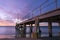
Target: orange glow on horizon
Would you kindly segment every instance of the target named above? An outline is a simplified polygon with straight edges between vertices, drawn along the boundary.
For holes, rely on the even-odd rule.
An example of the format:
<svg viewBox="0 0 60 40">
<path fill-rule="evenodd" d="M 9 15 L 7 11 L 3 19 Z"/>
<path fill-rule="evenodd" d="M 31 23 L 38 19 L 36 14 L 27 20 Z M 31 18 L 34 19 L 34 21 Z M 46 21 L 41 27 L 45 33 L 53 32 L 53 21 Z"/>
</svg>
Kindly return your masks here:
<svg viewBox="0 0 60 40">
<path fill-rule="evenodd" d="M 0 26 L 15 26 L 15 23 L 14 23 L 7 21 L 0 20 Z"/>
</svg>

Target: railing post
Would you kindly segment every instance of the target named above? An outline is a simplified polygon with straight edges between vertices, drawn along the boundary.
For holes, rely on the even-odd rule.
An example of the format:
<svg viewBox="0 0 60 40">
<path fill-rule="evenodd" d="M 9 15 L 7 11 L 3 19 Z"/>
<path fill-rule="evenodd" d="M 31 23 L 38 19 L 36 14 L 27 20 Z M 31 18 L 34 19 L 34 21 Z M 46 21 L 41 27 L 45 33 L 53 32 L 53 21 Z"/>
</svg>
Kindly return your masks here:
<svg viewBox="0 0 60 40">
<path fill-rule="evenodd" d="M 33 11 L 32 13 L 32 19 L 33 17 Z"/>
<path fill-rule="evenodd" d="M 41 13 L 41 5 L 40 7 L 40 15 Z"/>
<path fill-rule="evenodd" d="M 57 0 L 55 0 L 56 6 L 56 10 L 57 8 L 58 4 L 57 6 Z"/>
</svg>

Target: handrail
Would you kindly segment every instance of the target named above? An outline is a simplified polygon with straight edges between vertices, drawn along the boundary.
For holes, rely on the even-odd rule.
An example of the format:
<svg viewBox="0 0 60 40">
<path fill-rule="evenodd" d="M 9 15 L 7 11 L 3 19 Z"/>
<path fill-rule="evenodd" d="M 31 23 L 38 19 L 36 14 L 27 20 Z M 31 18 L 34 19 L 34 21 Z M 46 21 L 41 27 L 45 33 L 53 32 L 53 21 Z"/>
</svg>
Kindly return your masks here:
<svg viewBox="0 0 60 40">
<path fill-rule="evenodd" d="M 43 9 L 50 6 L 51 5 L 56 3 L 56 5 L 54 5 L 56 8 L 55 9 L 57 8 L 57 2 L 58 0 L 55 0 L 47 5 L 46 4 L 48 2 L 48 0 L 45 1 L 44 3 L 42 3 L 40 6 L 32 10 L 31 12 L 28 13 L 27 15 L 24 16 L 24 18 L 28 17 L 28 19 L 31 19 L 29 17 L 35 17 L 33 15 L 36 13 L 32 13 L 35 12 L 37 9 L 39 9 L 40 13 L 39 15 L 41 14 L 42 9 Z M 44 7 L 44 4 L 45 4 L 46 7 Z M 29 14 L 30 13 L 30 15 Z M 51 10 L 50 11 L 51 11 Z M 30 16 L 31 15 L 31 16 Z"/>
<path fill-rule="evenodd" d="M 34 9 L 26 15 L 24 17 L 28 15 L 30 13 L 34 11 L 39 8 L 40 8 L 40 6 L 47 2 L 47 0 L 38 7 Z"/>
</svg>

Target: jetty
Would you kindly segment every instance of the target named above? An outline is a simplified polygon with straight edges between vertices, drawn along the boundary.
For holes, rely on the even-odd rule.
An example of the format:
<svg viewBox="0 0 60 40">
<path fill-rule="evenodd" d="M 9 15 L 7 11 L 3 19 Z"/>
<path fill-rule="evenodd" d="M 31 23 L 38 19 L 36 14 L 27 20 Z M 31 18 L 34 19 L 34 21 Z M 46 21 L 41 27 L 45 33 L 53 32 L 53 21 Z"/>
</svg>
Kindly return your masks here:
<svg viewBox="0 0 60 40">
<path fill-rule="evenodd" d="M 24 21 L 18 24 L 16 24 L 16 30 L 19 30 L 19 32 L 23 32 L 19 34 L 19 33 L 16 35 L 16 39 L 18 37 L 18 38 L 28 38 L 31 39 L 34 38 L 34 39 L 39 39 L 42 40 L 43 39 L 46 40 L 46 38 L 47 38 L 47 40 L 49 39 L 52 40 L 53 38 L 54 40 L 60 40 L 59 38 L 60 38 L 60 33 L 58 33 L 59 35 L 58 37 L 53 37 L 53 35 L 52 35 L 52 24 L 54 22 L 59 24 L 59 27 L 60 27 L 60 7 L 58 6 L 59 4 L 58 2 L 59 0 L 52 1 L 54 2 L 48 3 L 47 5 L 45 5 L 47 2 L 50 2 L 47 0 L 43 3 L 39 7 L 31 11 L 31 12 L 29 12 L 29 14 L 26 15 L 26 16 L 24 16 Z M 40 26 L 39 23 L 41 23 L 41 22 L 47 22 L 48 23 L 48 32 L 49 32 L 49 37 L 41 37 L 41 31 L 39 27 Z M 31 32 L 30 32 L 30 37 L 26 37 L 26 27 L 27 27 L 27 25 L 29 25 L 30 29 Z M 39 11 L 38 10 L 39 14 L 38 15 L 35 15 L 35 14 L 37 14 L 37 13 L 34 13 L 35 11 L 37 11 L 37 9 L 39 9 Z M 32 31 L 33 30 L 32 28 L 34 23 L 34 31 Z M 53 6 L 53 10 L 51 6 Z M 22 31 L 20 31 L 20 27 Z M 49 10 L 48 8 L 50 8 Z M 45 9 L 47 10 L 45 11 Z M 53 4 L 53 5 L 52 4 Z M 45 5 L 45 6 L 44 5 Z M 54 6 L 53 5 L 54 5 Z M 35 16 L 34 15 L 35 15 Z M 26 20 L 25 20 L 26 19 Z M 44 38 L 45 38 L 45 39 Z M 51 39 L 50 38 L 51 38 Z M 56 38 L 56 39 L 55 39 Z"/>
</svg>

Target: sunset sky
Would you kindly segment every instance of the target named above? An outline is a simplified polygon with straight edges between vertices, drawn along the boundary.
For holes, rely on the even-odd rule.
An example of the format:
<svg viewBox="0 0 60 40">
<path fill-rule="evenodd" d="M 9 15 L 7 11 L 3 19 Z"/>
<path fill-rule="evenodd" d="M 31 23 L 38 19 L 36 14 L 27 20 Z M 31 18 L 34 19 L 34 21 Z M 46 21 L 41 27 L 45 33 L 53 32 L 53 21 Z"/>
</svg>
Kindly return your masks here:
<svg viewBox="0 0 60 40">
<path fill-rule="evenodd" d="M 0 26 L 15 26 L 16 22 L 18 21 L 22 21 L 22 18 L 32 10 L 36 8 L 37 7 L 38 7 L 45 1 L 47 0 L 0 0 Z M 52 0 L 50 0 L 50 1 L 51 1 Z"/>
<path fill-rule="evenodd" d="M 32 10 L 33 7 L 33 9 L 37 7 L 44 1 L 41 0 L 36 1 L 38 0 L 0 0 L 0 26 L 10 26 L 15 25 L 16 21 L 18 21 L 18 18 L 21 22 L 22 17 L 28 13 L 28 11 Z M 41 2 L 39 1 L 43 1 Z"/>
</svg>

